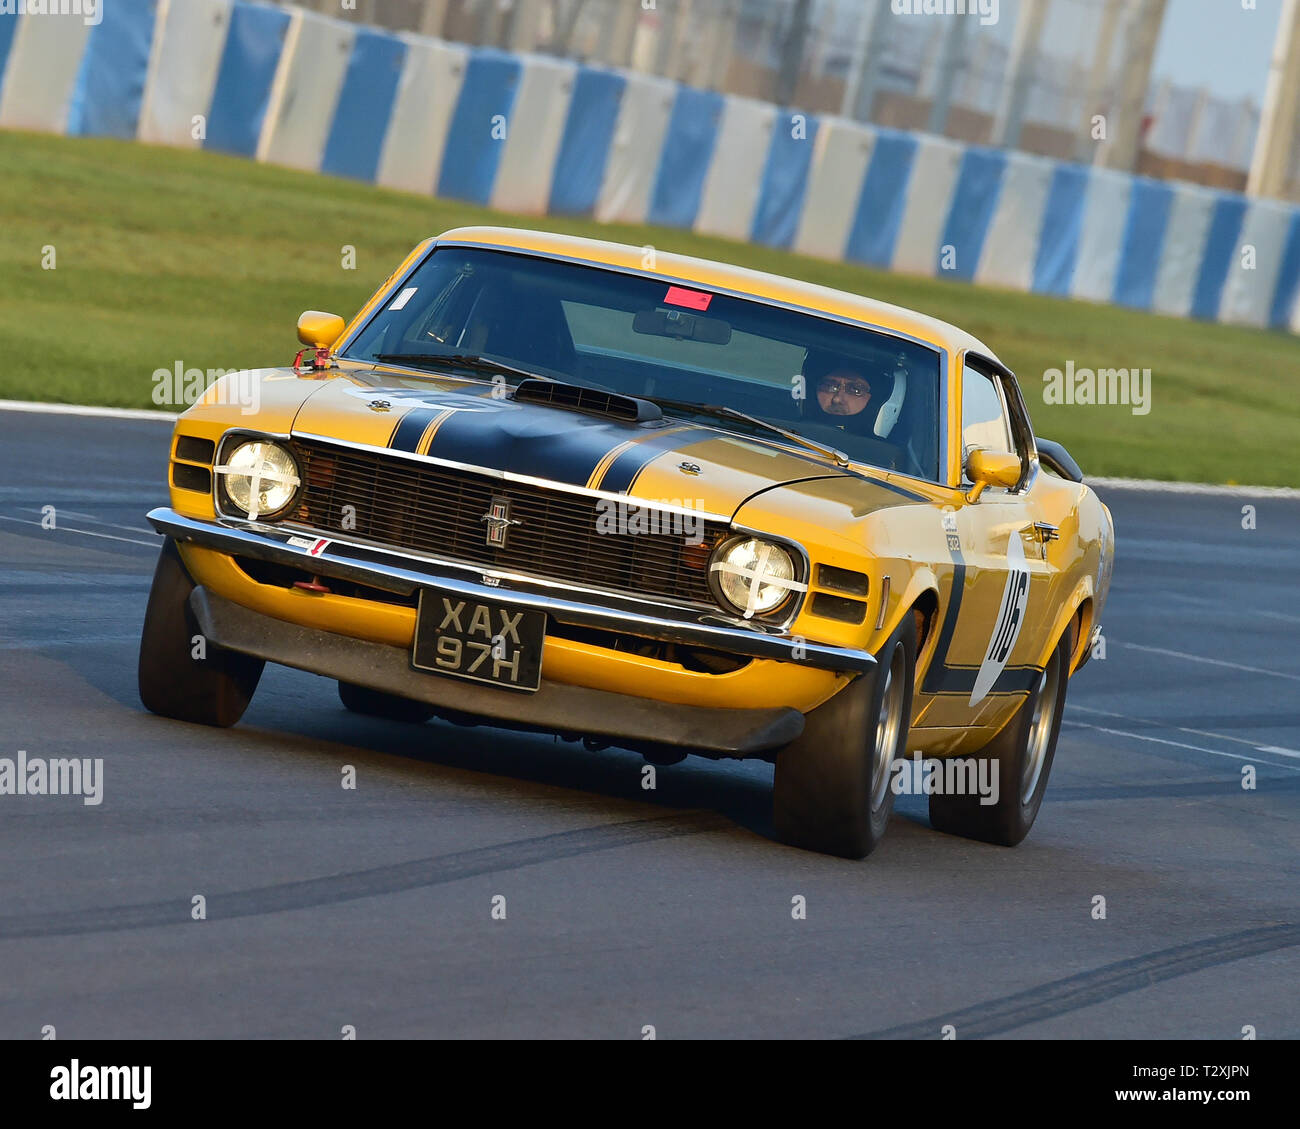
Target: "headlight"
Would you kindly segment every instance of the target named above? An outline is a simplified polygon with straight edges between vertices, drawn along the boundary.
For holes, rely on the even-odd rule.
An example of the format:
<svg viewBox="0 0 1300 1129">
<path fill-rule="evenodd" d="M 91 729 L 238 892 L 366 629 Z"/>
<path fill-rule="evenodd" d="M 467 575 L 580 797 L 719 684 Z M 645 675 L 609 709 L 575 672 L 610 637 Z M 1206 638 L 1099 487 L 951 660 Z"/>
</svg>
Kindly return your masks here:
<svg viewBox="0 0 1300 1129">
<path fill-rule="evenodd" d="M 254 440 L 241 443 L 231 448 L 223 464 L 215 469 L 223 476 L 226 496 L 233 505 L 253 520 L 260 516 L 271 516 L 285 509 L 293 499 L 299 483 L 298 468 L 291 454 L 283 447 L 268 440 Z"/>
<path fill-rule="evenodd" d="M 752 538 L 725 541 L 715 554 L 710 569 L 716 592 L 746 618 L 773 611 L 786 601 L 792 591 L 803 591 L 805 586 L 797 581 L 795 564 L 789 552 L 777 544 Z"/>
</svg>

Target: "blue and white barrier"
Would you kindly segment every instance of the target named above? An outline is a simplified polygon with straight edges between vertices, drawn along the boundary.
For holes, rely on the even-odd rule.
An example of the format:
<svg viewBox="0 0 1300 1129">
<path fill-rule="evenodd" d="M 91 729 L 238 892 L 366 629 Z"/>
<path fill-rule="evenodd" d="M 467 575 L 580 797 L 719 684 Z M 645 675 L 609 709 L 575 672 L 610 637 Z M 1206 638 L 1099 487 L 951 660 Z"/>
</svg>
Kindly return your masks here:
<svg viewBox="0 0 1300 1129">
<path fill-rule="evenodd" d="M 657 182 L 657 173 L 675 99 L 676 85 L 664 79 L 634 73 L 627 75 L 620 102 L 616 124 L 603 160 L 604 172 L 593 215 L 600 222 L 645 223 L 648 215 L 651 194 Z M 599 154 L 591 154 L 591 159 L 600 160 Z"/>
<path fill-rule="evenodd" d="M 184 0 L 180 3 L 160 0 L 154 27 L 152 56 L 147 74 L 138 129 L 138 140 L 154 144 L 193 148 L 201 147 L 206 130 L 196 128 L 199 119 L 206 120 L 222 59 L 231 17 L 232 0 Z"/>
<path fill-rule="evenodd" d="M 1292 205 L 862 124 L 692 88 L 646 75 L 395 34 L 300 9 L 236 0 L 105 0 L 97 25 L 73 15 L 0 15 L 0 127 L 205 148 L 524 214 L 587 215 L 599 221 L 668 226 L 886 269 L 1241 325 L 1300 331 L 1300 210 Z"/>
<path fill-rule="evenodd" d="M 437 187 L 452 117 L 458 104 L 469 59 L 469 50 L 461 46 L 403 36 L 406 51 L 386 126 L 380 121 L 372 122 L 371 129 L 384 138 L 375 179 L 382 186 L 430 195 Z"/>
<path fill-rule="evenodd" d="M 575 82 L 576 65 L 570 61 L 527 55 L 522 57 L 518 92 L 508 121 L 501 157 L 489 202 L 493 208 L 527 214 L 544 214 L 548 207 Z"/>
<path fill-rule="evenodd" d="M 778 112 L 774 105 L 745 98 L 723 98 L 712 159 L 708 165 L 693 226 L 697 230 L 741 241 L 750 240 Z"/>
<path fill-rule="evenodd" d="M 338 110 L 356 39 L 356 25 L 299 9 L 292 14 L 269 95 L 264 125 L 259 136 L 256 159 L 308 171 L 320 171 L 330 133 Z"/>
<path fill-rule="evenodd" d="M 0 16 L 0 24 L 8 23 L 12 26 L 4 37 L 9 43 L 0 96 L 0 127 L 59 133 L 69 132 L 69 111 L 82 69 L 83 59 L 91 69 L 102 54 L 87 50 L 92 30 L 100 31 L 75 18 L 64 19 Z M 122 94 L 128 84 L 124 80 Z"/>
<path fill-rule="evenodd" d="M 873 143 L 873 134 L 850 122 L 829 118 L 818 123 L 807 172 L 807 181 L 803 209 L 797 220 L 792 248 L 796 252 L 817 257 L 837 259 L 843 257 L 853 222 L 856 203 L 852 186 L 861 184 L 867 169 Z"/>
</svg>

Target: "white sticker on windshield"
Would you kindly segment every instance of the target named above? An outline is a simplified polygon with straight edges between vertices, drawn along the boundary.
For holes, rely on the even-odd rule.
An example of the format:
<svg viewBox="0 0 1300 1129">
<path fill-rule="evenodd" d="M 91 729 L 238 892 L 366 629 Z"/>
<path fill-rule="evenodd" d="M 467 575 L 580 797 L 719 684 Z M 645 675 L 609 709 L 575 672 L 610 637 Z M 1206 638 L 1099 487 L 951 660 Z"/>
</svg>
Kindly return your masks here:
<svg viewBox="0 0 1300 1129">
<path fill-rule="evenodd" d="M 418 287 L 408 287 L 402 291 L 389 307 L 389 311 L 399 311 L 403 309 L 412 297 L 416 294 Z"/>
</svg>

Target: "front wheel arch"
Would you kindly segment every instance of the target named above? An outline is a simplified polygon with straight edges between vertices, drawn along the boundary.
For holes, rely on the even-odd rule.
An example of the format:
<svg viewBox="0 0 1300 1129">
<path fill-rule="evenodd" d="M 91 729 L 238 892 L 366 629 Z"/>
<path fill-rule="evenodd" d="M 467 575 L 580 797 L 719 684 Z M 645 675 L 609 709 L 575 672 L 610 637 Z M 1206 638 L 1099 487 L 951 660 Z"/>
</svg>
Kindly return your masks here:
<svg viewBox="0 0 1300 1129">
<path fill-rule="evenodd" d="M 1044 665 L 1042 679 L 997 734 L 980 749 L 960 759 L 991 761 L 998 782 L 997 802 L 983 803 L 987 797 L 968 793 L 956 795 L 932 794 L 929 798 L 930 824 L 937 830 L 1004 846 L 1015 846 L 1025 838 L 1037 819 L 1055 756 L 1069 681 L 1069 631 L 1058 637 L 1056 647 Z M 1050 703 L 1041 696 L 1053 687 Z M 1032 786 L 1027 797 L 1022 790 L 1028 781 Z"/>
<path fill-rule="evenodd" d="M 894 761 L 906 754 L 915 684 L 915 618 L 908 613 L 877 653 L 877 664 L 806 715 L 803 735 L 777 753 L 774 776 L 773 815 L 778 837 L 793 845 L 849 858 L 861 858 L 871 852 L 882 837 L 892 811 L 894 796 L 889 779 Z"/>
</svg>

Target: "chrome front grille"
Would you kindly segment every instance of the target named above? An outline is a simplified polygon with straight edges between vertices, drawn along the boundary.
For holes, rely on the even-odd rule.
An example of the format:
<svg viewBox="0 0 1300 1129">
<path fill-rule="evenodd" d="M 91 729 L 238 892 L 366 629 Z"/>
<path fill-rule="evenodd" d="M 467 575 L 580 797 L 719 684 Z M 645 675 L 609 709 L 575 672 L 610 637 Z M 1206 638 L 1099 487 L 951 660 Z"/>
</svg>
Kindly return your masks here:
<svg viewBox="0 0 1300 1129">
<path fill-rule="evenodd" d="M 726 523 L 693 518 L 696 525 L 660 524 L 658 533 L 612 529 L 598 496 L 506 480 L 469 470 L 314 441 L 296 440 L 292 444 L 303 484 L 299 502 L 286 518 L 314 529 L 490 568 L 636 595 L 714 604 L 707 581 L 710 551 L 729 533 Z M 508 521 L 499 545 L 492 543 L 504 520 Z"/>
</svg>

